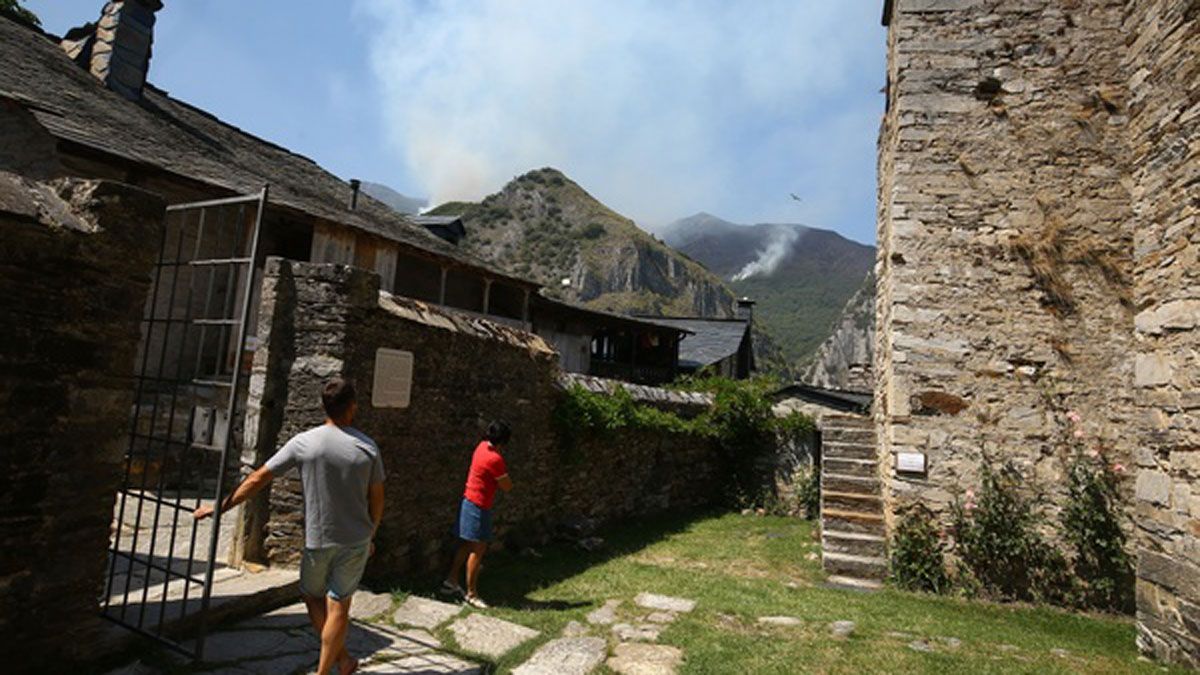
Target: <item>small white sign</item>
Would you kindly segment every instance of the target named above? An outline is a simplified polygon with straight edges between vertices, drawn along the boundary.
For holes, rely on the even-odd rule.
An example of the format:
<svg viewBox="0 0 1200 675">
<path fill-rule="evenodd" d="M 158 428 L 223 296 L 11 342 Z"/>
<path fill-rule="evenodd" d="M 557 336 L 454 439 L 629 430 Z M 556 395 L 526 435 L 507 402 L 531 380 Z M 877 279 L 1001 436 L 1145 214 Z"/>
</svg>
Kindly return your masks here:
<svg viewBox="0 0 1200 675">
<path fill-rule="evenodd" d="M 896 470 L 903 473 L 918 473 L 922 474 L 926 472 L 926 455 L 922 453 L 901 452 L 897 453 Z"/>
<path fill-rule="evenodd" d="M 410 402 L 414 358 L 412 352 L 385 348 L 379 348 L 376 353 L 372 394 L 372 406 L 380 408 L 388 407 L 397 408 L 407 408 Z"/>
</svg>

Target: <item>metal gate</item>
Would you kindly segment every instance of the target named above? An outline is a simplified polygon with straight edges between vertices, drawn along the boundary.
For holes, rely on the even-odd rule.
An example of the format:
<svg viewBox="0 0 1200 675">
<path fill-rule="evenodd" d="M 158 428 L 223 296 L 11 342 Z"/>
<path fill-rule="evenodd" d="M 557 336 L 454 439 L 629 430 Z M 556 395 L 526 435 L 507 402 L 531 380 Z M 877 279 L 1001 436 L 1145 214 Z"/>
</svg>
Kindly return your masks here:
<svg viewBox="0 0 1200 675">
<path fill-rule="evenodd" d="M 203 504 L 220 503 L 230 470 L 228 459 L 239 428 L 245 349 L 256 285 L 256 257 L 267 188 L 258 194 L 168 207 L 159 242 L 159 255 L 141 329 L 130 434 L 114 517 L 107 581 L 102 599 L 102 616 L 192 657 L 203 653 L 204 630 L 221 544 L 219 514 L 197 524 L 191 512 Z M 194 642 L 180 643 L 175 629 L 185 628 L 196 636 Z"/>
</svg>

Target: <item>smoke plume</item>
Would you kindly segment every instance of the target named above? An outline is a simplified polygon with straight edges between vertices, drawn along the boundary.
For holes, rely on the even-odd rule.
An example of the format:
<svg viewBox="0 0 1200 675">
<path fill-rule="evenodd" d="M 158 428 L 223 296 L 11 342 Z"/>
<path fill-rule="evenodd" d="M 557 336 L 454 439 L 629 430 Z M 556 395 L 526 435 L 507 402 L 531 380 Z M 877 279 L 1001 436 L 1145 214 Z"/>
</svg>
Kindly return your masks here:
<svg viewBox="0 0 1200 675">
<path fill-rule="evenodd" d="M 759 251 L 758 258 L 745 265 L 739 272 L 732 277 L 732 281 L 741 281 L 751 277 L 760 275 L 764 276 L 772 274 L 790 255 L 799 236 L 799 231 L 795 228 L 784 226 L 779 226 L 774 228 L 765 247 Z"/>
<path fill-rule="evenodd" d="M 846 183 L 863 183 L 854 193 L 873 194 L 873 145 L 879 105 L 876 81 L 882 68 L 877 6 L 866 2 L 675 0 L 445 0 L 434 1 L 356 0 L 355 11 L 367 33 L 389 145 L 402 154 L 411 173 L 434 204 L 451 200 L 477 200 L 527 170 L 549 165 L 562 170 L 615 209 L 653 227 L 703 207 L 765 222 L 786 218 L 834 224 L 842 206 L 821 204 L 819 195 L 835 194 L 848 204 Z M 862 156 L 861 165 L 806 167 L 804 158 L 846 156 Z M 815 195 L 799 212 L 787 194 L 801 184 Z"/>
</svg>

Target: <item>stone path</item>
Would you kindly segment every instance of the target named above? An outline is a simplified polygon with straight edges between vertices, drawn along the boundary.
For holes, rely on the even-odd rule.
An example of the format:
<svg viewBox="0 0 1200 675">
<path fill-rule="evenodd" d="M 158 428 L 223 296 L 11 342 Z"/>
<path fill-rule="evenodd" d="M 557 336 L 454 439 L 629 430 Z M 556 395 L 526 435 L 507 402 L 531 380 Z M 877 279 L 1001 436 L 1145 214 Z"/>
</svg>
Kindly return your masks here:
<svg viewBox="0 0 1200 675">
<path fill-rule="evenodd" d="M 484 666 L 447 651 L 451 647 L 492 660 L 498 659 L 540 637 L 539 631 L 478 612 L 466 612 L 463 606 L 411 595 L 396 608 L 391 594 L 363 591 L 356 595 L 347 642 L 348 651 L 361 660 L 360 673 L 403 675 L 482 675 Z M 661 633 L 682 614 L 693 610 L 697 604 L 691 600 L 642 592 L 628 606 L 620 599 L 612 599 L 587 616 L 588 623 L 570 622 L 561 636 L 541 644 L 526 661 L 513 670 L 514 675 L 587 675 L 603 664 L 620 675 L 674 675 L 685 655 L 677 647 L 655 644 Z M 206 640 L 204 662 L 189 665 L 180 659 L 173 669 L 192 673 L 240 675 L 292 675 L 314 672 L 321 646 L 311 627 L 303 603 L 295 603 L 211 633 Z M 163 671 L 137 662 L 108 675 L 152 675 Z M 444 645 L 439 635 L 453 644 Z"/>
</svg>

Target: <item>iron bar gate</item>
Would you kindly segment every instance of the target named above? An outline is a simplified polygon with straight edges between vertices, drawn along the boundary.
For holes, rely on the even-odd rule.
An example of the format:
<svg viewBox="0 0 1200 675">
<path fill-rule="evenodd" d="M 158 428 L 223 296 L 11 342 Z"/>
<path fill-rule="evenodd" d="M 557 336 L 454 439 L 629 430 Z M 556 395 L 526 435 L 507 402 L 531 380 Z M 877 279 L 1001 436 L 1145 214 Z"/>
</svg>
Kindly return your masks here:
<svg viewBox="0 0 1200 675">
<path fill-rule="evenodd" d="M 197 524 L 191 512 L 203 504 L 219 503 L 225 490 L 229 455 L 239 426 L 245 349 L 256 288 L 256 259 L 267 189 L 257 194 L 168 207 L 160 237 L 158 261 L 142 324 L 130 435 L 115 512 L 102 616 L 192 657 L 202 656 L 205 625 L 221 548 L 220 513 Z M 182 626 L 186 622 L 197 637 L 187 647 L 167 627 Z"/>
</svg>

